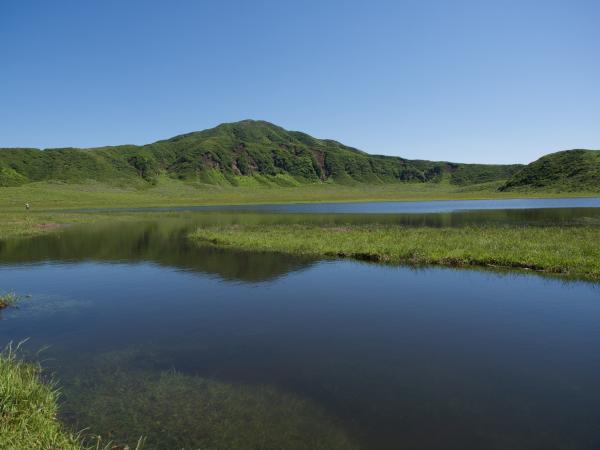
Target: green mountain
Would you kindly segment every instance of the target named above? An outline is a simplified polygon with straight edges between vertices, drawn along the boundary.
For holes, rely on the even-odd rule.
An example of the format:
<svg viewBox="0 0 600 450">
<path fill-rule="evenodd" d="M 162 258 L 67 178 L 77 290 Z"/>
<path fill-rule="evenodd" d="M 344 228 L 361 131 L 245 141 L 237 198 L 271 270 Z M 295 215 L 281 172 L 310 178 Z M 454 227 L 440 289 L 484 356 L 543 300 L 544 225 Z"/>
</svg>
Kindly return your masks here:
<svg viewBox="0 0 600 450">
<path fill-rule="evenodd" d="M 302 132 L 290 131 L 264 121 L 245 120 L 240 122 L 223 124 L 211 129 L 182 135 L 143 146 L 128 145 L 88 149 L 62 148 L 40 150 L 28 148 L 0 149 L 0 186 L 14 186 L 37 181 L 52 180 L 75 183 L 91 180 L 122 185 L 154 184 L 160 174 L 195 183 L 242 185 L 247 177 L 253 177 L 261 182 L 287 185 L 316 182 L 333 182 L 342 184 L 408 182 L 439 182 L 446 179 L 454 186 L 506 181 L 524 166 L 518 165 L 495 165 L 463 164 L 404 159 L 399 157 L 372 155 L 332 140 L 316 139 Z"/>
<path fill-rule="evenodd" d="M 546 155 L 526 166 L 518 172 L 499 189 L 503 191 L 520 190 L 554 190 L 563 192 L 577 191 L 600 192 L 600 150 L 584 150 L 578 149 L 558 152 Z"/>
</svg>

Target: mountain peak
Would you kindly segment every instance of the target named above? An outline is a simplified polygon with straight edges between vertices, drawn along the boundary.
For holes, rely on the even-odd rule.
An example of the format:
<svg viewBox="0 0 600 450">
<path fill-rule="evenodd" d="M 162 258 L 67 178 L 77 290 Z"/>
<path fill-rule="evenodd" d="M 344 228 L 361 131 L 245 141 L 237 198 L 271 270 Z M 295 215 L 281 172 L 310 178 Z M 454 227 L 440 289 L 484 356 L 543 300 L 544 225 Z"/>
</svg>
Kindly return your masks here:
<svg viewBox="0 0 600 450">
<path fill-rule="evenodd" d="M 302 132 L 290 131 L 264 120 L 246 119 L 240 121 L 220 124 L 210 129 L 184 134 L 143 146 L 121 146 L 82 150 L 78 149 L 32 150 L 9 150 L 0 152 L 0 185 L 15 185 L 32 181 L 53 180 L 72 182 L 93 179 L 104 182 L 127 183 L 155 183 L 159 174 L 195 183 L 222 184 L 256 183 L 295 186 L 300 184 L 326 181 L 346 184 L 365 183 L 436 182 L 447 179 L 454 184 L 469 184 L 508 180 L 521 166 L 494 166 L 455 164 L 427 161 L 411 161 L 399 157 L 371 155 L 333 140 L 318 139 Z"/>
</svg>

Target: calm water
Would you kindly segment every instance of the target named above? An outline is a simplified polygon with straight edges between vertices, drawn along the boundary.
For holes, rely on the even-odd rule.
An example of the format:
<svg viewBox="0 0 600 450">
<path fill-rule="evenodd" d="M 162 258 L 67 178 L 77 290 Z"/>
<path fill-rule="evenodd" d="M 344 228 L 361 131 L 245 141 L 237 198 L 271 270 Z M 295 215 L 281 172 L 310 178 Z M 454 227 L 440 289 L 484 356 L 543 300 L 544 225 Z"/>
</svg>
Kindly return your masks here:
<svg viewBox="0 0 600 450">
<path fill-rule="evenodd" d="M 77 429 L 85 427 L 121 442 L 134 442 L 140 433 L 148 436 L 147 448 L 221 448 L 508 449 L 599 449 L 600 441 L 600 286 L 522 274 L 428 268 L 415 269 L 342 261 L 321 261 L 278 255 L 244 253 L 193 246 L 184 237 L 196 226 L 209 223 L 317 221 L 334 222 L 387 222 L 457 226 L 480 222 L 598 224 L 598 209 L 577 203 L 577 209 L 554 205 L 544 210 L 455 212 L 396 215 L 303 215 L 293 209 L 281 214 L 233 211 L 172 213 L 136 224 L 75 227 L 60 234 L 0 243 L 0 288 L 30 295 L 19 308 L 1 312 L 0 341 L 30 339 L 26 346 L 31 351 L 50 346 L 39 355 L 45 366 L 56 372 L 63 389 L 63 419 Z"/>
<path fill-rule="evenodd" d="M 154 208 L 130 208 L 126 211 L 250 211 L 283 213 L 358 214 L 393 214 L 416 213 L 435 213 L 483 210 L 512 210 L 517 209 L 596 208 L 600 208 L 600 197 L 584 197 L 582 198 L 553 198 L 531 199 L 467 200 L 422 201 L 392 201 L 368 202 L 315 203 L 275 204 L 253 205 L 197 206 L 189 206 Z M 111 209 L 104 208 L 102 209 L 89 209 L 80 211 L 107 211 Z"/>
</svg>

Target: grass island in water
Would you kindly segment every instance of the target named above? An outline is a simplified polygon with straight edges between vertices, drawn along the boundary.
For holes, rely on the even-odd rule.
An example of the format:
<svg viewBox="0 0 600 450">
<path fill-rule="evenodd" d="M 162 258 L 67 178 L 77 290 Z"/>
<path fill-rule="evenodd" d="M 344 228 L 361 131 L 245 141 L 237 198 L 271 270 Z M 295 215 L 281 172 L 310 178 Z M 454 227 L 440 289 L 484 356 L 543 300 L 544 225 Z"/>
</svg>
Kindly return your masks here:
<svg viewBox="0 0 600 450">
<path fill-rule="evenodd" d="M 593 281 L 600 281 L 600 227 L 588 226 L 561 227 L 557 226 L 505 226 L 493 225 L 433 228 L 375 224 L 369 225 L 329 226 L 325 225 L 246 226 L 242 225 L 202 228 L 192 234 L 191 238 L 199 242 L 251 251 L 266 251 L 326 257 L 345 257 L 380 262 L 419 265 L 470 266 L 527 269 Z"/>
</svg>

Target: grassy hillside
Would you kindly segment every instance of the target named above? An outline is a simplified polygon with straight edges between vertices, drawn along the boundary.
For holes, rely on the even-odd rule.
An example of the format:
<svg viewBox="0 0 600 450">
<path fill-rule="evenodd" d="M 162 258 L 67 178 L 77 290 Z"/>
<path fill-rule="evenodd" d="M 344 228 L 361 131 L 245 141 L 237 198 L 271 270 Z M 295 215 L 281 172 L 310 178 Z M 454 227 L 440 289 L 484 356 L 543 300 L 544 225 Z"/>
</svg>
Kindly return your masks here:
<svg viewBox="0 0 600 450">
<path fill-rule="evenodd" d="M 240 122 L 220 125 L 212 129 L 178 136 L 143 146 L 129 145 L 88 149 L 0 149 L 0 187 L 17 186 L 32 182 L 55 181 L 78 183 L 93 180 L 119 186 L 143 187 L 155 184 L 160 176 L 201 184 L 234 186 L 252 184 L 291 186 L 319 182 L 333 182 L 344 185 L 361 183 L 378 184 L 397 182 L 438 183 L 442 181 L 459 186 L 507 180 L 523 166 L 516 165 L 483 165 L 409 160 L 398 157 L 370 155 L 332 140 L 317 139 L 301 132 L 289 131 L 267 122 L 247 120 Z"/>
<path fill-rule="evenodd" d="M 503 191 L 532 190 L 551 190 L 565 192 L 579 192 L 583 191 L 594 192 L 600 192 L 600 150 L 570 150 L 550 154 L 543 157 L 525 167 L 517 173 L 499 189 Z"/>
</svg>

